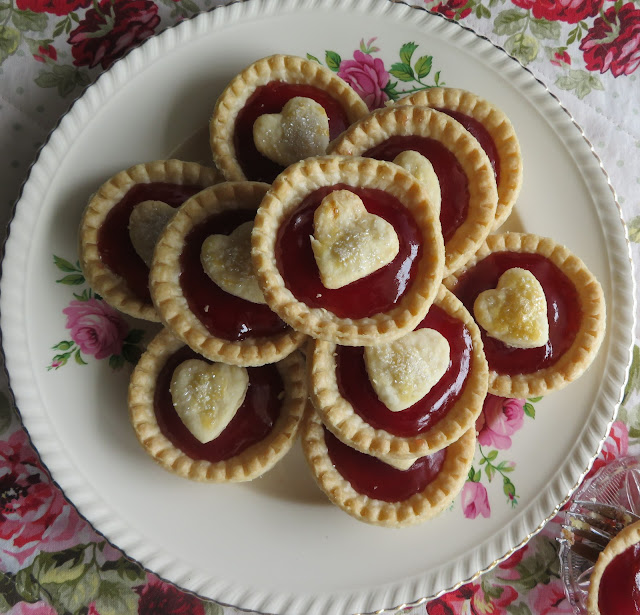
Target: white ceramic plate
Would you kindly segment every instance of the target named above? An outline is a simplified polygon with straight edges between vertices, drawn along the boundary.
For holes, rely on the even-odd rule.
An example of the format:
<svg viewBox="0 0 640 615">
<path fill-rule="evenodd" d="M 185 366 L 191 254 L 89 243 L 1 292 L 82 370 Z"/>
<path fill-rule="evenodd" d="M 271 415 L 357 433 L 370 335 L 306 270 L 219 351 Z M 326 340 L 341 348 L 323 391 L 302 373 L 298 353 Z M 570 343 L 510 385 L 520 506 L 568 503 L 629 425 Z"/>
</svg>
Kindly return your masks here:
<svg viewBox="0 0 640 615">
<path fill-rule="evenodd" d="M 13 392 L 26 426 L 44 462 L 68 496 L 97 529 L 149 569 L 185 588 L 228 604 L 272 613 L 317 615 L 388 609 L 432 596 L 487 569 L 535 533 L 580 480 L 596 454 L 615 414 L 629 362 L 633 323 L 633 281 L 625 231 L 607 177 L 578 127 L 542 84 L 499 49 L 467 29 L 426 12 L 384 0 L 274 1 L 239 3 L 201 15 L 150 40 L 117 63 L 83 94 L 52 134 L 32 170 L 16 210 L 6 248 L 1 294 L 3 344 Z M 70 340 L 63 311 L 84 287 L 55 283 L 66 275 L 53 262 L 53 254 L 75 263 L 77 222 L 88 195 L 108 177 L 133 163 L 165 157 L 208 122 L 217 94 L 240 69 L 256 59 L 273 53 L 312 54 L 325 63 L 327 49 L 351 60 L 361 41 L 389 70 L 406 42 L 416 42 L 412 65 L 420 56 L 432 56 L 432 70 L 422 81 L 432 85 L 437 71 L 441 82 L 468 89 L 495 102 L 510 116 L 521 140 L 526 180 L 518 206 L 519 224 L 528 231 L 554 238 L 581 256 L 602 283 L 608 304 L 608 334 L 595 364 L 580 381 L 534 405 L 536 411 L 495 460 L 516 463 L 509 475 L 518 498 L 515 508 L 507 504 L 501 474 L 488 484 L 484 470 L 481 483 L 488 488 L 491 516 L 466 519 L 459 500 L 438 519 L 415 528 L 393 531 L 362 525 L 329 504 L 315 486 L 297 449 L 267 476 L 251 484 L 225 486 L 193 484 L 163 471 L 144 455 L 129 426 L 126 407 L 127 367 L 115 373 L 105 361 L 83 354 L 86 366 L 73 362 L 48 371 L 60 340 Z M 415 83 L 399 82 L 396 89 L 410 89 Z"/>
</svg>

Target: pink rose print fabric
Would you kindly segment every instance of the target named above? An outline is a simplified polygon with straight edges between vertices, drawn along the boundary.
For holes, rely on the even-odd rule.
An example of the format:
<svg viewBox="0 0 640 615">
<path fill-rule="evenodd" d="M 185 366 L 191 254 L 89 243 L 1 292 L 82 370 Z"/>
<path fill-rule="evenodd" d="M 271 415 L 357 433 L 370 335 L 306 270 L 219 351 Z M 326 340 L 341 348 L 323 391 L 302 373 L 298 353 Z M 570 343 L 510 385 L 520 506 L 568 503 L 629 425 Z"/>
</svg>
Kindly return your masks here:
<svg viewBox="0 0 640 615">
<path fill-rule="evenodd" d="M 359 50 L 355 50 L 353 60 L 342 60 L 337 74 L 348 83 L 361 97 L 366 103 L 370 110 L 381 107 L 389 98 L 384 89 L 389 81 L 389 74 L 385 68 L 383 61 Z"/>
<path fill-rule="evenodd" d="M 17 0 L 17 5 L 20 10 L 29 10 L 37 13 L 42 12 L 49 13 L 60 16 L 65 15 L 83 8 L 88 8 L 91 4 L 91 0 Z"/>
<path fill-rule="evenodd" d="M 483 410 L 476 424 L 479 443 L 484 446 L 489 446 L 502 450 L 509 449 L 512 445 L 511 437 L 522 428 L 524 421 L 524 400 L 502 398 L 489 394 L 485 400 Z"/>
<path fill-rule="evenodd" d="M 576 23 L 590 17 L 597 15 L 603 4 L 603 0 L 512 0 L 515 5 L 525 9 L 531 10 L 533 15 L 537 19 L 546 19 L 550 21 L 563 21 L 569 23 Z"/>
</svg>

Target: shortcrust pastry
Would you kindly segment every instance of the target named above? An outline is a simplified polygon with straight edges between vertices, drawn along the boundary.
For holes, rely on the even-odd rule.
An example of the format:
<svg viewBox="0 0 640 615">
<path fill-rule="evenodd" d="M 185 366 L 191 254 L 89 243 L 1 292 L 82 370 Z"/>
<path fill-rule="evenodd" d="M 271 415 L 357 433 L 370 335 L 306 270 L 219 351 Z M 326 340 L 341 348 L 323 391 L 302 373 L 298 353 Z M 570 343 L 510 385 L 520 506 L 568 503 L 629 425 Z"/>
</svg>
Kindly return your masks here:
<svg viewBox="0 0 640 615">
<path fill-rule="evenodd" d="M 151 321 L 159 321 L 159 317 L 152 303 L 148 286 L 149 267 L 135 249 L 129 230 L 130 219 L 137 206 L 145 202 L 156 202 L 155 211 L 160 209 L 158 202 L 167 204 L 174 208 L 199 191 L 219 181 L 219 174 L 215 169 L 207 168 L 195 163 L 176 160 L 163 160 L 136 165 L 115 175 L 104 183 L 90 199 L 84 211 L 80 226 L 80 263 L 87 280 L 91 287 L 112 306 L 129 315 Z"/>
<path fill-rule="evenodd" d="M 186 361 L 207 361 L 186 346 L 165 328 L 151 342 L 132 373 L 129 388 L 129 406 L 130 418 L 137 437 L 148 454 L 165 469 L 192 480 L 211 482 L 235 482 L 252 480 L 267 471 L 288 452 L 294 442 L 307 401 L 304 360 L 300 352 L 293 353 L 279 363 L 257 367 L 241 368 L 248 373 L 248 386 L 243 402 L 225 429 L 213 440 L 204 444 L 190 432 L 176 412 L 171 395 L 171 382 L 174 371 Z"/>
<path fill-rule="evenodd" d="M 413 329 L 423 318 L 436 295 L 443 275 L 444 250 L 439 221 L 429 200 L 429 191 L 412 176 L 397 165 L 371 159 L 329 156 L 309 159 L 292 165 L 278 177 L 263 200 L 255 219 L 252 241 L 252 256 L 257 277 L 267 302 L 293 328 L 317 338 L 332 340 L 345 345 L 366 345 L 394 339 Z M 323 248 L 332 252 L 336 268 L 348 271 L 363 268 L 364 276 L 352 282 L 338 281 L 338 288 L 328 288 L 321 278 L 319 266 L 324 266 L 315 251 L 312 238 L 321 242 L 323 225 L 332 223 L 336 227 L 326 234 L 334 237 L 332 245 L 323 244 Z M 386 253 L 389 244 L 384 229 L 380 243 L 367 241 L 377 234 L 377 217 L 393 226 L 392 234 L 398 239 L 398 253 L 388 265 L 380 266 L 376 249 Z"/>
<path fill-rule="evenodd" d="M 425 107 L 403 106 L 392 106 L 374 112 L 354 124 L 332 143 L 329 149 L 330 154 L 349 156 L 363 156 L 392 162 L 405 151 L 414 150 L 430 161 L 439 180 L 441 195 L 440 219 L 445 245 L 445 271 L 449 273 L 454 271 L 465 263 L 479 247 L 493 227 L 498 197 L 495 179 L 490 160 L 477 141 L 457 122 L 447 115 Z"/>
<path fill-rule="evenodd" d="M 369 113 L 366 104 L 350 86 L 332 71 L 314 61 L 294 56 L 274 55 L 257 61 L 246 68 L 230 82 L 217 101 L 210 123 L 210 137 L 213 159 L 226 178 L 234 181 L 247 179 L 270 182 L 289 164 L 297 159 L 325 153 L 326 145 L 352 123 Z M 283 109 L 293 98 L 304 100 L 294 109 Z M 324 128 L 321 122 L 322 111 L 326 114 Z M 319 132 L 323 133 L 317 142 L 313 137 Z M 314 100 L 320 111 L 312 109 Z"/>
<path fill-rule="evenodd" d="M 503 397 L 516 397 L 520 398 L 540 396 L 562 388 L 580 376 L 591 364 L 604 337 L 606 310 L 602 288 L 585 264 L 567 248 L 550 239 L 531 234 L 507 233 L 489 236 L 478 252 L 467 265 L 444 280 L 445 285 L 457 296 L 472 314 L 478 309 L 477 300 L 480 293 L 497 290 L 501 276 L 514 269 L 525 269 L 533 274 L 544 290 L 547 308 L 548 340 L 539 346 L 527 348 L 505 343 L 481 326 L 484 348 L 489 367 L 489 393 Z M 531 306 L 525 301 L 517 304 L 519 308 L 504 311 L 508 318 L 522 314 L 529 318 Z M 495 298 L 499 302 L 504 299 L 499 290 Z"/>
<path fill-rule="evenodd" d="M 430 456 L 419 459 L 407 470 L 399 470 L 373 457 L 352 449 L 333 436 L 323 425 L 317 413 L 309 412 L 304 417 L 301 429 L 301 439 L 304 453 L 318 486 L 334 504 L 356 519 L 375 525 L 390 527 L 403 527 L 418 524 L 436 516 L 451 504 L 464 485 L 474 457 L 476 439 L 475 428 L 469 429 L 460 439 Z"/>
<path fill-rule="evenodd" d="M 498 203 L 493 228 L 497 229 L 509 216 L 521 190 L 523 171 L 523 165 L 520 147 L 513 125 L 503 111 L 487 100 L 463 89 L 435 87 L 412 94 L 397 101 L 396 105 L 406 105 L 427 106 L 447 114 L 462 124 L 478 141 L 489 157 L 496 177 L 498 192 Z"/>
<path fill-rule="evenodd" d="M 202 191 L 187 201 L 166 227 L 158 242 L 150 276 L 151 293 L 158 312 L 165 325 L 196 352 L 212 360 L 245 366 L 276 362 L 299 347 L 307 339 L 304 334 L 291 329 L 265 303 L 251 270 L 250 247 L 251 225 L 258 207 L 269 186 L 258 182 L 223 182 Z M 231 243 L 233 236 L 241 235 L 237 243 Z"/>
<path fill-rule="evenodd" d="M 343 347 L 331 342 L 316 340 L 309 347 L 309 386 L 311 399 L 323 422 L 341 441 L 362 452 L 400 462 L 433 453 L 449 445 L 473 427 L 482 409 L 487 390 L 488 371 L 479 330 L 472 317 L 457 298 L 442 286 L 436 300 L 417 330 L 389 344 L 396 347 L 407 338 L 421 332 L 437 333 L 444 338 L 449 350 L 449 359 L 442 375 L 418 400 L 409 406 L 411 391 L 403 409 L 390 409 L 377 392 L 367 361 L 367 348 Z M 392 394 L 402 398 L 405 386 L 412 390 L 421 374 L 397 374 L 391 358 L 386 370 L 396 382 Z M 409 356 L 409 363 L 417 364 L 421 358 Z M 430 347 L 421 349 L 429 356 Z"/>
</svg>

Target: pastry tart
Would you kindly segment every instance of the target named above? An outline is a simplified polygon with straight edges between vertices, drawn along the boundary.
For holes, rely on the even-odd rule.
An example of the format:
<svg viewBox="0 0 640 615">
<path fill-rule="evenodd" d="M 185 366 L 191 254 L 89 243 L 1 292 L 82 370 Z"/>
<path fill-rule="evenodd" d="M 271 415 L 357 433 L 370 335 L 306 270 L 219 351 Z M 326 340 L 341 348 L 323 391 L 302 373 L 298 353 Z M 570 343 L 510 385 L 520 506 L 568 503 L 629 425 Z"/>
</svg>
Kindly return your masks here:
<svg viewBox="0 0 640 615">
<path fill-rule="evenodd" d="M 134 247 L 130 232 L 130 222 L 132 214 L 142 203 L 155 205 L 149 210 L 151 214 L 167 209 L 166 203 L 174 209 L 196 193 L 220 180 L 217 170 L 194 163 L 177 160 L 162 160 L 137 165 L 120 172 L 105 182 L 91 198 L 84 211 L 80 226 L 80 263 L 88 283 L 110 305 L 127 314 L 150 321 L 159 321 L 148 287 L 149 266 Z M 154 217 L 147 215 L 149 226 L 154 228 Z M 142 239 L 151 240 L 150 235 L 143 232 Z"/>
<path fill-rule="evenodd" d="M 498 192 L 498 202 L 493 229 L 497 228 L 508 218 L 519 195 L 522 183 L 523 167 L 520 146 L 513 125 L 504 112 L 488 101 L 470 92 L 460 89 L 435 87 L 412 94 L 397 101 L 398 105 L 428 106 L 444 113 L 461 123 L 478 141 L 490 159 L 496 179 Z"/>
<path fill-rule="evenodd" d="M 363 453 L 400 462 L 431 454 L 451 444 L 474 426 L 483 406 L 487 391 L 488 371 L 479 330 L 472 317 L 456 297 L 442 286 L 427 315 L 415 330 L 390 343 L 366 348 L 339 346 L 330 342 L 315 340 L 308 357 L 310 397 L 321 419 L 328 429 L 343 442 Z M 444 344 L 443 361 L 438 356 L 442 351 L 437 344 Z"/>
<path fill-rule="evenodd" d="M 253 275 L 250 253 L 251 228 L 256 211 L 269 186 L 258 182 L 223 182 L 204 190 L 185 202 L 167 226 L 158 240 L 150 276 L 150 286 L 152 297 L 163 323 L 179 338 L 196 352 L 211 360 L 244 366 L 255 366 L 278 361 L 298 348 L 307 339 L 304 334 L 291 329 L 266 304 Z"/>
<path fill-rule="evenodd" d="M 317 413 L 309 412 L 302 421 L 301 438 L 304 454 L 318 485 L 331 501 L 354 518 L 375 525 L 390 527 L 403 527 L 418 524 L 436 516 L 451 504 L 464 485 L 475 454 L 476 433 L 474 429 L 468 430 L 458 441 L 432 455 L 419 459 L 407 470 L 400 470 L 388 465 L 376 458 L 352 449 L 333 436 L 323 425 Z"/>
<path fill-rule="evenodd" d="M 252 480 L 273 467 L 290 449 L 295 439 L 307 401 L 304 360 L 300 353 L 294 353 L 279 363 L 257 367 L 243 368 L 212 363 L 195 353 L 164 328 L 151 342 L 132 373 L 129 388 L 129 405 L 130 419 L 138 439 L 148 454 L 164 468 L 183 477 L 198 481 L 217 482 L 236 482 Z M 184 366 L 190 367 L 192 360 L 206 375 L 208 367 L 221 366 L 243 372 L 245 380 L 243 401 L 218 436 L 208 442 L 194 435 L 183 416 L 188 416 L 189 409 L 179 415 L 174 400 L 173 390 L 176 371 Z M 197 397 L 197 393 L 187 391 L 182 397 Z"/>
<path fill-rule="evenodd" d="M 440 220 L 445 244 L 445 271 L 449 273 L 463 265 L 476 251 L 493 227 L 498 198 L 495 177 L 488 157 L 475 139 L 457 122 L 448 115 L 425 107 L 403 106 L 393 106 L 373 112 L 365 118 L 354 124 L 332 143 L 328 153 L 346 156 L 361 156 L 394 162 L 405 151 L 415 151 L 431 163 L 439 181 L 441 194 Z"/>
<path fill-rule="evenodd" d="M 348 126 L 368 113 L 367 105 L 351 87 L 331 70 L 314 61 L 294 56 L 274 55 L 257 61 L 249 66 L 232 80 L 218 99 L 210 123 L 210 139 L 214 162 L 228 180 L 255 180 L 270 183 L 290 162 L 314 155 L 324 154 L 329 141 L 335 138 Z M 307 126 L 311 119 L 313 126 Z M 298 100 L 288 105 L 292 99 Z"/>
<path fill-rule="evenodd" d="M 252 256 L 257 278 L 269 306 L 295 329 L 317 338 L 330 340 L 347 345 L 369 345 L 396 338 L 411 330 L 422 320 L 438 291 L 443 273 L 444 251 L 439 222 L 423 185 L 399 166 L 371 159 L 328 156 L 309 159 L 288 167 L 276 180 L 263 200 L 256 216 L 252 239 Z"/>
<path fill-rule="evenodd" d="M 562 388 L 577 378 L 589 367 L 599 348 L 605 333 L 606 308 L 602 288 L 583 262 L 566 248 L 550 239 L 531 234 L 508 233 L 489 236 L 474 258 L 453 275 L 446 278 L 443 282 L 460 300 L 481 325 L 485 353 L 489 367 L 489 392 L 497 396 L 522 398 L 540 396 Z"/>
<path fill-rule="evenodd" d="M 587 599 L 587 609 L 588 615 L 622 615 L 640 613 L 640 522 L 635 522 L 625 528 L 611 540 L 599 555 L 591 575 Z"/>
</svg>

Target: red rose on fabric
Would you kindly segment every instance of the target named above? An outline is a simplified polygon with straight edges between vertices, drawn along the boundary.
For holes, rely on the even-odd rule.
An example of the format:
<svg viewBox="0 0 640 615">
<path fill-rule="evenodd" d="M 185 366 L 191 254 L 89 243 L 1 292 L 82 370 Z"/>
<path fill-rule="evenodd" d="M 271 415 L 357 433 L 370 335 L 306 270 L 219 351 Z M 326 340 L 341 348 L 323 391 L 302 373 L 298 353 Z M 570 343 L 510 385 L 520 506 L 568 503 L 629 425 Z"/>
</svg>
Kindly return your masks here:
<svg viewBox="0 0 640 615">
<path fill-rule="evenodd" d="M 46 61 L 45 58 L 48 57 L 55 61 L 57 58 L 57 52 L 55 48 L 51 45 L 42 46 L 42 45 L 38 47 L 38 53 L 33 56 L 35 60 L 43 63 Z"/>
<path fill-rule="evenodd" d="M 571 58 L 566 50 L 563 52 L 555 52 L 552 59 L 550 60 L 551 64 L 559 67 L 571 65 Z"/>
<path fill-rule="evenodd" d="M 599 469 L 617 458 L 627 455 L 629 450 L 629 433 L 628 428 L 622 421 L 615 421 L 612 425 L 609 435 L 606 440 L 600 453 L 594 462 L 592 467 L 586 478 L 591 478 Z"/>
<path fill-rule="evenodd" d="M 123 56 L 126 52 L 154 34 L 155 28 L 160 21 L 157 5 L 149 0 L 102 0 L 96 8 L 89 9 L 80 23 L 70 34 L 68 41 L 71 46 L 75 65 L 93 68 L 99 64 L 105 69 L 109 69 L 113 62 Z"/>
<path fill-rule="evenodd" d="M 432 11 L 439 13 L 450 19 L 452 19 L 456 17 L 463 18 L 467 17 L 471 12 L 471 8 L 466 6 L 470 4 L 468 0 L 448 0 L 445 2 L 441 2 L 431 8 Z"/>
<path fill-rule="evenodd" d="M 584 60 L 588 70 L 604 73 L 610 69 L 615 78 L 621 75 L 628 75 L 635 71 L 640 63 L 640 11 L 633 3 L 629 2 L 622 7 L 618 12 L 614 5 L 604 13 L 604 17 L 598 17 L 580 45 L 580 50 L 584 51 Z"/>
<path fill-rule="evenodd" d="M 426 611 L 428 615 L 457 615 L 461 613 L 490 613 L 494 615 L 508 615 L 507 607 L 518 598 L 518 592 L 510 586 L 498 585 L 494 586 L 497 596 L 488 598 L 479 584 L 467 584 L 458 589 L 426 604 Z"/>
<path fill-rule="evenodd" d="M 605 0 L 512 0 L 513 4 L 527 10 L 531 10 L 535 19 L 545 19 L 551 21 L 563 21 L 569 23 L 576 23 L 587 18 L 597 15 Z"/>
<path fill-rule="evenodd" d="M 134 589 L 139 594 L 138 615 L 205 615 L 205 610 L 201 601 L 193 595 L 181 591 L 169 584 L 155 579 L 143 586 Z"/>
<path fill-rule="evenodd" d="M 49 13 L 61 16 L 66 15 L 77 10 L 86 8 L 91 5 L 91 0 L 17 0 L 17 8 L 21 10 L 28 10 L 39 13 Z"/>
</svg>

